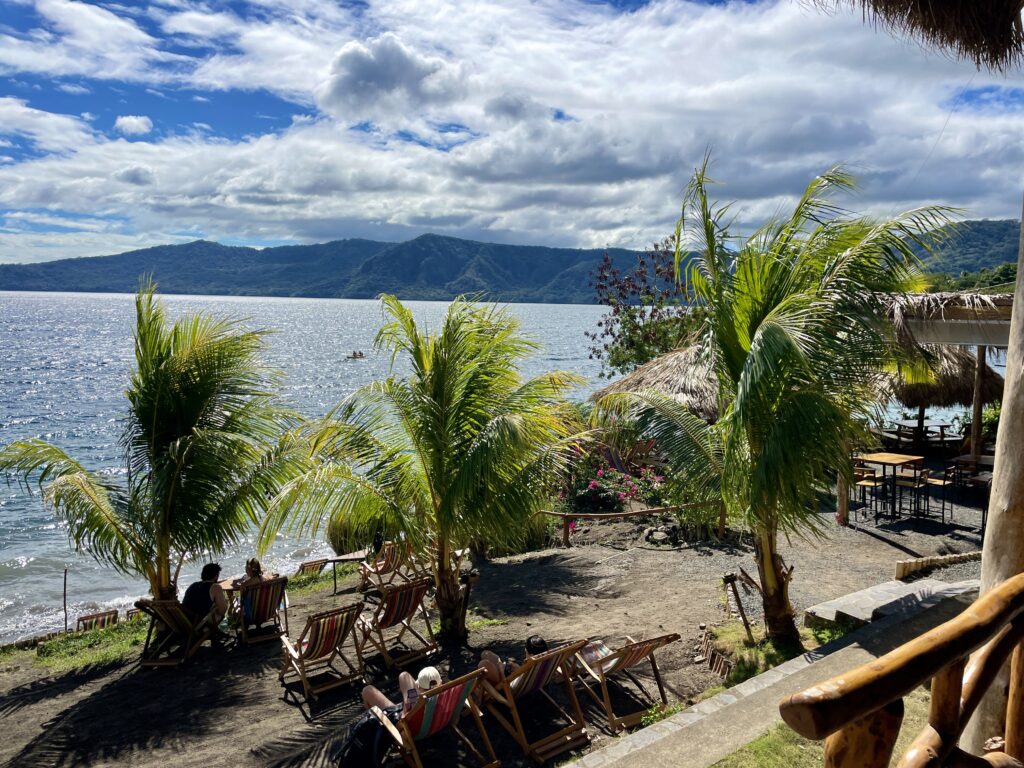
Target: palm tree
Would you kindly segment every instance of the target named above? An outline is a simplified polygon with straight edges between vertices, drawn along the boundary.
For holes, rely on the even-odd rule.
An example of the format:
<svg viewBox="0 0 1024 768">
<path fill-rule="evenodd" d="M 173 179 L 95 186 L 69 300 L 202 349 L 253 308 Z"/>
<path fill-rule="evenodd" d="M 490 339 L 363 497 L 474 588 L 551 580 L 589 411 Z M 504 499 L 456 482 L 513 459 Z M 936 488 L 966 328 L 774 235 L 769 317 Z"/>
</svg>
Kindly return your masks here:
<svg viewBox="0 0 1024 768">
<path fill-rule="evenodd" d="M 569 410 L 559 398 L 578 378 L 558 371 L 522 381 L 517 366 L 537 346 L 520 336 L 518 321 L 502 309 L 458 299 L 450 305 L 438 334 L 420 329 L 409 309 L 392 296 L 381 298 L 387 319 L 374 344 L 409 366 L 407 378 L 392 377 L 363 387 L 320 423 L 307 430 L 316 466 L 286 487 L 265 520 L 261 538 L 265 546 L 282 527 L 314 534 L 323 523 L 344 523 L 347 531 L 399 531 L 432 567 L 443 638 L 456 641 L 466 634 L 457 550 L 476 540 L 507 544 L 524 538 L 528 519 L 550 500 L 554 478 L 567 465 L 574 444 Z"/>
<path fill-rule="evenodd" d="M 259 362 L 266 332 L 242 330 L 236 322 L 191 313 L 170 324 L 152 283 L 145 284 L 136 296 L 135 366 L 126 394 L 129 406 L 120 442 L 127 470 L 126 482 L 89 470 L 58 447 L 37 439 L 17 441 L 0 450 L 0 470 L 18 474 L 26 482 L 37 481 L 44 501 L 66 525 L 74 545 L 121 572 L 145 576 L 155 597 L 173 597 L 182 562 L 202 554 L 220 551 L 251 529 L 264 503 L 301 458 L 301 453 L 278 439 L 294 420 L 273 395 L 278 373 Z"/>
<path fill-rule="evenodd" d="M 932 207 L 877 222 L 847 215 L 829 201 L 832 193 L 853 188 L 852 178 L 837 167 L 813 180 L 788 218 L 773 219 L 748 238 L 730 248 L 725 216 L 729 206 L 715 207 L 708 199 L 707 157 L 689 182 L 678 230 L 677 271 L 688 245 L 696 249 L 687 269 L 694 299 L 708 312 L 699 344 L 719 383 L 719 418 L 712 426 L 662 394 L 608 395 L 602 405 L 630 410 L 672 458 L 683 483 L 696 500 L 722 500 L 731 514 L 744 519 L 752 532 L 767 633 L 776 640 L 800 642 L 788 590 L 793 571 L 778 554 L 778 536 L 817 531 L 817 498 L 831 490 L 834 471 L 848 476 L 850 447 L 863 437 L 883 369 L 895 353 L 894 336 L 886 315 L 887 295 L 917 286 L 921 277 L 913 247 L 924 233 L 945 222 L 945 211 Z"/>
</svg>

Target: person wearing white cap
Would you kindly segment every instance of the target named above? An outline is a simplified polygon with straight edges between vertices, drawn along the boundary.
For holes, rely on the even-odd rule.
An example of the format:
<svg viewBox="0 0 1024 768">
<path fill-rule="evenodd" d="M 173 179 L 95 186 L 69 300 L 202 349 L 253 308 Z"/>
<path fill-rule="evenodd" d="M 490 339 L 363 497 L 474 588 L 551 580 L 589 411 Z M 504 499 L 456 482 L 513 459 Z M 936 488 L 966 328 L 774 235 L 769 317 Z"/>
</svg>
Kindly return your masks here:
<svg viewBox="0 0 1024 768">
<path fill-rule="evenodd" d="M 432 666 L 428 666 L 423 668 L 415 679 L 409 673 L 404 671 L 400 673 L 398 682 L 401 695 L 401 704 L 396 704 L 389 700 L 379 689 L 372 685 L 365 686 L 362 692 L 362 700 L 367 709 L 377 706 L 394 719 L 409 711 L 415 703 L 419 695 L 442 684 L 441 674 L 437 668 Z"/>
</svg>

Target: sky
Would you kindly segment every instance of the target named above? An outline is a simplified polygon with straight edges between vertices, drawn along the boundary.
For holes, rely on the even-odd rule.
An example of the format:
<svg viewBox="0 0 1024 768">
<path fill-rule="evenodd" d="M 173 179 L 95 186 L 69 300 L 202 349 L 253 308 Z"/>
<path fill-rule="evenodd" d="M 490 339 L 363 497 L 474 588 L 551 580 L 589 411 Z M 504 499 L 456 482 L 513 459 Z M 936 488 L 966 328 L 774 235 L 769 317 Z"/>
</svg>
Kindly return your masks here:
<svg viewBox="0 0 1024 768">
<path fill-rule="evenodd" d="M 709 148 L 718 198 L 733 201 L 737 226 L 751 228 L 792 203 L 812 177 L 839 162 L 852 168 L 862 187 L 846 207 L 879 216 L 930 203 L 960 207 L 967 218 L 1019 217 L 1024 166 L 1024 76 L 992 74 L 871 28 L 855 10 L 824 14 L 804 0 L 733 2 L 554 0 L 336 2 L 327 0 L 122 1 L 0 0 L 0 264 L 97 255 L 200 238 L 256 246 L 325 241 L 353 237 L 400 241 L 430 232 L 487 241 L 581 247 L 642 247 L 672 232 L 686 181 Z"/>
</svg>

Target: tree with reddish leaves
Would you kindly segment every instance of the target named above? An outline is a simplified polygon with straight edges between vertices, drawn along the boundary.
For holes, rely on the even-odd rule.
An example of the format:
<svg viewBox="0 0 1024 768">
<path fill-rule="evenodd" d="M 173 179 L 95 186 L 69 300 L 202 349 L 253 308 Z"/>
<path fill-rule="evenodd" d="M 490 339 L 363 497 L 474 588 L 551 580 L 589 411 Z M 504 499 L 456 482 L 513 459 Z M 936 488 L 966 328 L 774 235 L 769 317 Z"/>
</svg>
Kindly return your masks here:
<svg viewBox="0 0 1024 768">
<path fill-rule="evenodd" d="M 627 373 L 657 356 L 685 344 L 699 322 L 689 303 L 685 284 L 676 281 L 674 259 L 675 243 L 673 238 L 667 238 L 637 255 L 635 264 L 627 271 L 623 271 L 606 252 L 590 281 L 600 303 L 610 308 L 599 322 L 597 330 L 585 332 L 591 343 L 590 358 L 601 360 L 602 376 L 611 377 Z"/>
</svg>

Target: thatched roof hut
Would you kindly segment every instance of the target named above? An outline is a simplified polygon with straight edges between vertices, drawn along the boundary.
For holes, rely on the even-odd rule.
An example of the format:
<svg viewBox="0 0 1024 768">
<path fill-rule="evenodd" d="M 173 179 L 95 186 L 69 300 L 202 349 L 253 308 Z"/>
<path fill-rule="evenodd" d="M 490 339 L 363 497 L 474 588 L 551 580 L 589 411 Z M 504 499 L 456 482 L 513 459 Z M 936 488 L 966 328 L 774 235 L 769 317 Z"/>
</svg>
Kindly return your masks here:
<svg viewBox="0 0 1024 768">
<path fill-rule="evenodd" d="M 927 347 L 928 353 L 933 356 L 930 367 L 934 375 L 934 381 L 919 384 L 909 383 L 902 377 L 894 375 L 891 385 L 892 396 L 904 405 L 921 409 L 937 407 L 970 406 L 974 397 L 976 358 L 968 349 L 958 346 L 937 345 Z M 1002 398 L 1004 379 L 984 363 L 981 403 L 989 403 Z"/>
<path fill-rule="evenodd" d="M 673 398 L 687 407 L 692 412 L 709 422 L 716 421 L 718 414 L 718 383 L 707 361 L 702 355 L 699 344 L 674 350 L 661 355 L 594 393 L 590 398 L 595 401 L 608 394 L 628 392 L 640 392 L 652 388 Z"/>
<path fill-rule="evenodd" d="M 883 27 L 897 34 L 906 35 L 965 59 L 973 60 L 979 68 L 983 66 L 995 70 L 1006 70 L 1019 62 L 1024 52 L 1024 30 L 1021 22 L 1022 0 L 902 0 L 813 0 L 821 7 L 859 6 L 870 23 Z"/>
<path fill-rule="evenodd" d="M 671 397 L 708 422 L 714 422 L 718 415 L 718 383 L 698 344 L 665 353 L 594 393 L 590 398 L 595 401 L 610 393 L 637 392 L 653 389 Z M 897 373 L 878 394 L 881 399 L 894 398 L 907 407 L 918 408 L 923 419 L 923 411 L 930 407 L 971 406 L 974 394 L 976 359 L 965 347 L 936 345 L 926 347 L 932 358 L 934 381 L 912 385 Z M 987 403 L 1002 398 L 1003 378 L 986 364 L 984 368 L 982 402 Z"/>
</svg>

